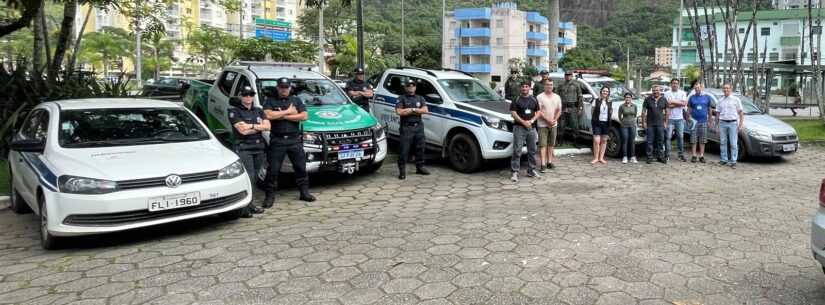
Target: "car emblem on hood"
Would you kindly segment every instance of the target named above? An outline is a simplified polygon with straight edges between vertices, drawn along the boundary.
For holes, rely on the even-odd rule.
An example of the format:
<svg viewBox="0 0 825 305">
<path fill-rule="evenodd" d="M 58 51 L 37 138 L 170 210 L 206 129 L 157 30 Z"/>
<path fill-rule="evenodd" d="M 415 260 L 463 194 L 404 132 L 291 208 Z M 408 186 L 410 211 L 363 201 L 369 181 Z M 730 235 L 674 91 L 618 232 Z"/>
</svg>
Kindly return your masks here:
<svg viewBox="0 0 825 305">
<path fill-rule="evenodd" d="M 342 117 L 340 116 L 342 115 L 338 112 L 334 111 L 319 111 L 318 113 L 317 111 L 317 116 L 321 118 L 328 119 L 334 119 Z"/>
<path fill-rule="evenodd" d="M 180 176 L 176 175 L 173 174 L 166 177 L 165 182 L 166 186 L 170 187 L 171 188 L 175 188 L 182 184 L 182 180 Z"/>
</svg>

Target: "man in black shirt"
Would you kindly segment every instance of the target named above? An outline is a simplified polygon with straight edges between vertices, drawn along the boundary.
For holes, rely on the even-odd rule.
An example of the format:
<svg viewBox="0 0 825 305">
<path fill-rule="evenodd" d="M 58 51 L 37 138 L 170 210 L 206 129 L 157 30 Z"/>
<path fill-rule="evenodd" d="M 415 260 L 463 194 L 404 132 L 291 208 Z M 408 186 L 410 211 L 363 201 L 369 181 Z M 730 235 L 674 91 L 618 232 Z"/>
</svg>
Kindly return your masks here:
<svg viewBox="0 0 825 305">
<path fill-rule="evenodd" d="M 647 163 L 651 164 L 655 153 L 656 160 L 662 163 L 667 163 L 664 154 L 665 128 L 667 124 L 667 100 L 661 95 L 661 89 L 657 86 L 652 89 L 653 94 L 645 99 L 642 109 L 642 128 L 646 129 L 647 157 Z"/>
<path fill-rule="evenodd" d="M 521 94 L 516 100 L 511 103 L 510 108 L 511 114 L 514 119 L 513 136 L 513 149 L 511 161 L 511 168 L 512 172 L 511 179 L 514 183 L 518 181 L 522 148 L 526 140 L 528 154 L 528 165 L 527 176 L 537 178 L 540 176 L 536 171 L 536 165 L 537 145 L 538 135 L 536 130 L 534 124 L 539 116 L 539 104 L 535 97 L 530 95 L 530 82 L 525 81 L 521 83 Z"/>
<path fill-rule="evenodd" d="M 277 96 L 268 98 L 263 106 L 266 117 L 271 123 L 269 154 L 269 167 L 266 184 L 266 197 L 263 204 L 264 208 L 272 207 L 274 203 L 274 193 L 277 187 L 277 181 L 284 158 L 288 157 L 292 164 L 297 185 L 300 192 L 300 200 L 311 202 L 316 200 L 309 192 L 305 153 L 303 147 L 303 133 L 299 123 L 308 119 L 306 107 L 302 101 L 295 96 L 291 95 L 291 81 L 286 78 L 278 78 L 277 83 Z"/>
<path fill-rule="evenodd" d="M 372 86 L 364 80 L 365 76 L 364 70 L 360 67 L 355 69 L 354 74 L 355 74 L 355 78 L 347 82 L 345 89 L 344 89 L 353 102 L 361 107 L 369 113 L 369 102 L 373 95 L 374 94 Z"/>
<path fill-rule="evenodd" d="M 266 145 L 261 132 L 270 130 L 270 124 L 261 108 L 254 106 L 254 98 L 256 94 L 252 88 L 247 86 L 240 91 L 241 98 L 232 97 L 231 107 L 228 111 L 229 120 L 233 127 L 233 131 L 236 142 L 234 148 L 244 166 L 251 183 L 253 192 L 256 187 L 257 178 L 257 174 L 266 159 Z M 254 205 L 254 195 L 252 200 L 246 209 L 242 212 L 241 217 L 247 218 L 252 217 L 252 214 L 262 213 L 263 209 Z"/>
<path fill-rule="evenodd" d="M 399 172 L 399 179 L 404 180 L 406 177 L 405 167 L 407 162 L 411 145 L 415 145 L 416 169 L 416 174 L 425 175 L 430 175 L 429 171 L 424 168 L 425 140 L 424 128 L 421 116 L 429 113 L 425 99 L 420 96 L 415 94 L 416 88 L 416 82 L 410 78 L 405 85 L 406 94 L 399 97 L 396 106 L 396 112 L 400 117 L 400 140 L 401 150 L 398 162 Z"/>
</svg>

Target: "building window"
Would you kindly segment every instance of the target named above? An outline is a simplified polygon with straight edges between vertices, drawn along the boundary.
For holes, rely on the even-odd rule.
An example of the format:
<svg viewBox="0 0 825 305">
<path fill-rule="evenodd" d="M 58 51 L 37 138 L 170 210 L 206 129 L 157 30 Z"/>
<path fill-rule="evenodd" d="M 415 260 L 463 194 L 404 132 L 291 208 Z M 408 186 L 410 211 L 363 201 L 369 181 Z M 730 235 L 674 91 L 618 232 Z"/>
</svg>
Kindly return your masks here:
<svg viewBox="0 0 825 305">
<path fill-rule="evenodd" d="M 496 38 L 496 45 L 498 46 L 502 46 L 504 44 L 503 39 L 504 38 L 498 37 L 500 38 Z"/>
<path fill-rule="evenodd" d="M 496 19 L 495 24 L 496 22 L 496 28 L 504 28 L 504 23 L 503 19 Z"/>
<path fill-rule="evenodd" d="M 489 28 L 489 23 L 485 22 L 482 22 L 481 25 L 482 28 Z"/>
<path fill-rule="evenodd" d="M 745 28 L 739 28 L 738 30 L 740 34 L 744 34 L 745 32 Z"/>
<path fill-rule="evenodd" d="M 449 61 L 451 65 L 454 65 L 456 62 L 456 56 L 450 56 L 450 57 Z"/>
<path fill-rule="evenodd" d="M 796 36 L 800 35 L 799 31 L 799 27 L 798 24 L 794 23 L 787 23 L 782 25 L 783 35 L 784 36 Z"/>
<path fill-rule="evenodd" d="M 779 53 L 777 52 L 773 52 L 769 53 L 769 60 L 771 61 L 775 61 L 779 60 Z"/>
<path fill-rule="evenodd" d="M 455 21 L 451 21 L 449 25 L 449 28 L 451 31 L 455 29 L 456 26 L 456 22 Z"/>
<path fill-rule="evenodd" d="M 770 34 L 770 28 L 768 27 L 765 27 L 761 28 L 761 35 L 764 36 L 769 36 Z"/>
<path fill-rule="evenodd" d="M 496 64 L 503 64 L 504 62 L 503 56 L 497 56 L 496 59 Z"/>
<path fill-rule="evenodd" d="M 797 50 L 795 49 L 783 49 L 782 55 L 782 59 L 785 60 L 795 60 L 797 56 Z"/>
</svg>

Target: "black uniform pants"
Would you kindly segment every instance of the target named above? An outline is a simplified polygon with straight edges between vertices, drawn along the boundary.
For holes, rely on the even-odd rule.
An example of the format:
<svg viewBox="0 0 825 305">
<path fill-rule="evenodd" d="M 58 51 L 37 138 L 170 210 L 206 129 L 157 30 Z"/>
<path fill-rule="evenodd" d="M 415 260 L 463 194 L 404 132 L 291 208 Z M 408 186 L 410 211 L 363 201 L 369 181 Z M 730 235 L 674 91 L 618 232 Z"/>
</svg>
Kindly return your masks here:
<svg viewBox="0 0 825 305">
<path fill-rule="evenodd" d="M 400 143 L 401 149 L 398 161 L 398 165 L 400 169 L 404 169 L 409 157 L 411 146 L 415 146 L 416 167 L 423 166 L 424 162 L 425 146 L 425 137 L 424 128 L 421 123 L 413 124 L 403 124 L 402 122 L 400 129 Z"/>
<path fill-rule="evenodd" d="M 280 173 L 284 158 L 288 157 L 292 164 L 297 186 L 301 189 L 308 188 L 308 175 L 306 169 L 306 162 L 305 153 L 300 135 L 296 135 L 295 137 L 283 138 L 278 137 L 271 140 L 268 152 L 269 162 L 269 166 L 265 183 L 265 192 L 274 192 L 277 188 L 278 176 Z"/>
<path fill-rule="evenodd" d="M 244 150 L 237 147 L 236 146 L 235 151 L 238 155 L 250 180 L 253 197 L 253 199 L 257 183 L 257 179 L 258 173 L 261 168 L 266 160 L 266 151 L 262 149 L 254 150 Z M 254 199 L 250 202 L 250 205 L 253 205 Z"/>
</svg>

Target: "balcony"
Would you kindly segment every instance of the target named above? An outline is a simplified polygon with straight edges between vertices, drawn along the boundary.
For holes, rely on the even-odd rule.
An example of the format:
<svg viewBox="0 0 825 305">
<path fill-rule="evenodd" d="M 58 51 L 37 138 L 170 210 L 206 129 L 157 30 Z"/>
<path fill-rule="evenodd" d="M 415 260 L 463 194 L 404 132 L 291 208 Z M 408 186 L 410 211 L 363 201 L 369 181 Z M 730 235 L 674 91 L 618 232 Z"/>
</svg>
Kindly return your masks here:
<svg viewBox="0 0 825 305">
<path fill-rule="evenodd" d="M 461 64 L 459 68 L 459 70 L 469 73 L 487 73 L 487 74 L 491 73 L 491 65 L 489 64 Z"/>
<path fill-rule="evenodd" d="M 491 32 L 489 28 L 459 28 L 455 30 L 455 36 L 460 37 L 489 37 L 491 36 Z"/>
<path fill-rule="evenodd" d="M 527 56 L 530 57 L 545 57 L 549 54 L 547 49 L 539 48 L 528 48 L 527 51 Z"/>
<path fill-rule="evenodd" d="M 574 44 L 574 40 L 570 38 L 562 37 L 560 37 L 558 41 L 558 44 L 562 46 L 571 46 Z"/>
<path fill-rule="evenodd" d="M 529 23 L 542 24 L 548 24 L 548 18 L 542 16 L 537 12 L 527 12 L 527 22 Z"/>
<path fill-rule="evenodd" d="M 544 41 L 548 39 L 548 37 L 546 33 L 538 32 L 527 32 L 527 40 L 538 41 Z"/>
<path fill-rule="evenodd" d="M 489 46 L 475 45 L 473 46 L 464 46 L 456 47 L 455 49 L 457 54 L 458 52 L 461 55 L 490 55 L 491 53 L 491 47 Z"/>
<path fill-rule="evenodd" d="M 563 30 L 572 30 L 576 29 L 576 25 L 574 23 L 570 22 L 563 22 L 561 23 L 560 24 L 560 29 Z"/>
<path fill-rule="evenodd" d="M 464 8 L 460 9 L 455 9 L 454 14 L 456 20 L 487 20 L 491 19 L 492 12 L 491 8 Z"/>
</svg>

